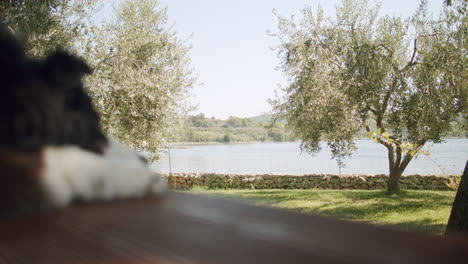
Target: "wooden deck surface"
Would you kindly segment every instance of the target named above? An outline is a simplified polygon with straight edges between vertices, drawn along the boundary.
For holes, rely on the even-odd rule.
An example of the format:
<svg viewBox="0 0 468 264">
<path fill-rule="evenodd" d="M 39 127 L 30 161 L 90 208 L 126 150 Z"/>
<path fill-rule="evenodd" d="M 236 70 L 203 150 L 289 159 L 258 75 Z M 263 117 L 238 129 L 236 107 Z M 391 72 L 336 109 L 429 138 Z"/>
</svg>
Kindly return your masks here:
<svg viewBox="0 0 468 264">
<path fill-rule="evenodd" d="M 57 213 L 24 217 L 15 219 L 0 219 L 0 263 L 45 263 L 49 264 L 78 263 L 222 263 L 380 263 L 468 263 L 468 236 L 445 238 L 413 233 L 407 233 L 363 224 L 347 222 L 313 215 L 303 215 L 280 209 L 254 206 L 231 200 L 181 193 L 170 193 L 163 198 L 154 200 L 123 201 L 98 204 L 78 205 Z"/>
</svg>

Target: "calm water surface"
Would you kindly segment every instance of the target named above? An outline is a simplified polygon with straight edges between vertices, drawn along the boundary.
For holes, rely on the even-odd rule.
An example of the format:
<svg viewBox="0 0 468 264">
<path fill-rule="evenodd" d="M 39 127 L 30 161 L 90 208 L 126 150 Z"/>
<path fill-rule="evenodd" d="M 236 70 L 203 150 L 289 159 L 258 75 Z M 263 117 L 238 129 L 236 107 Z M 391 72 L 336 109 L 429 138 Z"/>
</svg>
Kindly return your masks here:
<svg viewBox="0 0 468 264">
<path fill-rule="evenodd" d="M 314 156 L 306 153 L 301 153 L 298 142 L 291 143 L 265 143 L 243 144 L 209 145 L 186 146 L 170 149 L 172 172 L 205 172 L 228 173 L 269 173 L 280 174 L 338 173 L 339 169 L 335 161 L 330 158 L 330 153 L 324 142 L 322 151 Z M 432 145 L 429 149 L 431 156 L 420 155 L 410 163 L 404 174 L 461 174 L 468 158 L 468 139 L 448 139 L 445 143 Z M 359 140 L 357 144 L 358 150 L 351 158 L 345 161 L 346 167 L 342 169 L 342 173 L 377 174 L 388 173 L 388 164 L 386 148 L 369 140 Z M 167 151 L 162 154 L 162 159 L 153 165 L 158 171 L 169 172 L 169 160 Z"/>
</svg>

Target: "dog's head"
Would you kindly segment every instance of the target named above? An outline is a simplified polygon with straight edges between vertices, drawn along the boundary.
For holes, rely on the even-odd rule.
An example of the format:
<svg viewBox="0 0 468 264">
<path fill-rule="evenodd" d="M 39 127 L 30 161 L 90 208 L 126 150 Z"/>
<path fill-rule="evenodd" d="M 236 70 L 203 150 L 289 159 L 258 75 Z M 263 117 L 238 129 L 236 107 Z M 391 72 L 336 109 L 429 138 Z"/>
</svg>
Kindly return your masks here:
<svg viewBox="0 0 468 264">
<path fill-rule="evenodd" d="M 81 59 L 64 51 L 56 51 L 43 59 L 32 59 L 26 56 L 21 45 L 6 27 L 0 26 L 0 125 L 0 147 L 24 151 L 33 150 L 48 145 L 77 145 L 85 149 L 100 153 L 107 141 L 100 128 L 98 115 L 91 103 L 91 99 L 83 87 L 82 76 L 92 73 L 90 67 Z"/>
</svg>

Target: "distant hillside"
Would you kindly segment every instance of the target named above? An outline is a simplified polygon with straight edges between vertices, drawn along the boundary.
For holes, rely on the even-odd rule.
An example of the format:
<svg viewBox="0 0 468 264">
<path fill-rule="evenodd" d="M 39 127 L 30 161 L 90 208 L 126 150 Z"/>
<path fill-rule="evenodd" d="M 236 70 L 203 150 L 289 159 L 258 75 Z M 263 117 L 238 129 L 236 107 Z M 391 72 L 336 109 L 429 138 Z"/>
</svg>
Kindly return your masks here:
<svg viewBox="0 0 468 264">
<path fill-rule="evenodd" d="M 261 122 L 269 123 L 272 119 L 272 115 L 261 115 L 259 116 L 250 117 L 247 119 L 251 120 L 256 123 Z"/>
<path fill-rule="evenodd" d="M 247 119 L 251 120 L 256 123 L 260 122 L 264 122 L 267 123 L 271 122 L 272 118 L 273 118 L 272 115 L 262 115 L 258 116 L 250 117 Z M 286 120 L 281 120 L 279 123 L 284 125 L 285 123 L 286 125 Z"/>
</svg>

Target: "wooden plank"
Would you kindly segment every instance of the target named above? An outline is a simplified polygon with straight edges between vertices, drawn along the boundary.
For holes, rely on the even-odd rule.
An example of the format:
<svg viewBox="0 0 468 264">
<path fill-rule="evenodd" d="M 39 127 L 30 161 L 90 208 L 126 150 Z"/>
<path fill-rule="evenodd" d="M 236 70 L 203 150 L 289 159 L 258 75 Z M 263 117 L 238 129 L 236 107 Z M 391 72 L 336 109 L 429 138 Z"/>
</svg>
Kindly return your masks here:
<svg viewBox="0 0 468 264">
<path fill-rule="evenodd" d="M 468 237 L 464 236 L 447 238 L 397 231 L 365 224 L 354 223 L 313 215 L 303 215 L 280 209 L 248 205 L 239 201 L 172 192 L 165 197 L 157 200 L 124 201 L 96 204 L 78 205 L 56 213 L 0 220 L 0 263 L 87 263 L 91 264 L 100 263 L 425 263 L 460 263 L 468 258 Z"/>
</svg>

